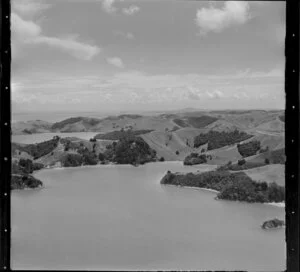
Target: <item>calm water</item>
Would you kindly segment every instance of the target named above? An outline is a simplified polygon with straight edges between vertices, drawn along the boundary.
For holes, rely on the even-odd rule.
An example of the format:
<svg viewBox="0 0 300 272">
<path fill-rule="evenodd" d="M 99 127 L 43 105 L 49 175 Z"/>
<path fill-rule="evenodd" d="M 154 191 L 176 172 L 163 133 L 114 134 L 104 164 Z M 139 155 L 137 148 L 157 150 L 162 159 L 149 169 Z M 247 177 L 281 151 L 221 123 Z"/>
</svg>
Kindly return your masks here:
<svg viewBox="0 0 300 272">
<path fill-rule="evenodd" d="M 12 142 L 16 143 L 29 144 L 37 143 L 49 140 L 53 138 L 54 136 L 58 136 L 62 138 L 67 137 L 76 137 L 87 140 L 94 137 L 95 135 L 99 133 L 100 132 L 73 132 L 71 133 L 41 133 L 37 134 L 19 135 L 12 135 Z"/>
<path fill-rule="evenodd" d="M 42 190 L 12 191 L 12 269 L 50 269 L 145 270 L 173 269 L 192 270 L 239 270 L 282 271 L 285 267 L 285 229 L 269 231 L 263 231 L 260 226 L 264 220 L 276 217 L 284 219 L 284 209 L 262 204 L 248 204 L 214 200 L 215 193 L 207 191 L 159 185 L 160 178 L 167 170 L 178 171 L 191 171 L 191 167 L 185 167 L 179 162 L 150 163 L 142 167 L 122 166 L 100 166 L 84 168 L 42 170 L 35 175 L 44 182 L 46 187 Z M 202 170 L 207 170 L 209 166 L 202 165 Z"/>
<path fill-rule="evenodd" d="M 108 115 L 107 113 L 93 112 L 81 112 L 75 111 L 73 112 L 24 112 L 22 113 L 12 112 L 12 122 L 26 121 L 35 120 L 41 120 L 49 122 L 58 122 L 68 118 L 80 116 L 85 117 L 103 118 L 104 117 Z"/>
</svg>

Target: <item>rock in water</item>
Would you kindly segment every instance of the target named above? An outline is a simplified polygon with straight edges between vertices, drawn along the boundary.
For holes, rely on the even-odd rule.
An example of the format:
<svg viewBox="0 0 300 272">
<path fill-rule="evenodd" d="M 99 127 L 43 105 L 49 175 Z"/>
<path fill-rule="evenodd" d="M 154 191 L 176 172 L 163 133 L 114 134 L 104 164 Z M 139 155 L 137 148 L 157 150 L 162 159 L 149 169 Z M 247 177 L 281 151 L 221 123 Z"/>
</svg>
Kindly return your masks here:
<svg viewBox="0 0 300 272">
<path fill-rule="evenodd" d="M 275 229 L 282 228 L 285 224 L 286 223 L 282 220 L 280 220 L 276 218 L 271 220 L 266 221 L 262 224 L 262 228 L 265 229 Z"/>
</svg>

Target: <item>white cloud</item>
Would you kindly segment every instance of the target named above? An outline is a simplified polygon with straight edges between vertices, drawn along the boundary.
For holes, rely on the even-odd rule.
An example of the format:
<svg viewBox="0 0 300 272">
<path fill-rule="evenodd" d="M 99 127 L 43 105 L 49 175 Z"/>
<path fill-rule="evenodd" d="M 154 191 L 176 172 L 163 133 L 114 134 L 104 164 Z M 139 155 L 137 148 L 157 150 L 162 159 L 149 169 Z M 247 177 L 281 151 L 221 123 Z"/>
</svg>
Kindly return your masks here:
<svg viewBox="0 0 300 272">
<path fill-rule="evenodd" d="M 233 98 L 240 100 L 241 99 L 249 99 L 249 95 L 248 95 L 244 92 L 240 91 L 238 92 L 233 94 Z"/>
<path fill-rule="evenodd" d="M 12 9 L 17 12 L 23 16 L 32 16 L 37 14 L 44 10 L 49 8 L 51 4 L 47 4 L 43 1 L 39 0 L 13 0 L 12 3 Z"/>
<path fill-rule="evenodd" d="M 116 0 L 103 0 L 102 3 L 102 9 L 106 12 L 110 14 L 114 13 L 117 10 L 113 5 L 115 1 Z"/>
<path fill-rule="evenodd" d="M 96 46 L 83 43 L 78 41 L 74 38 L 60 38 L 54 37 L 40 36 L 33 40 L 32 42 L 38 44 L 45 44 L 51 47 L 57 48 L 66 52 L 79 59 L 88 60 L 92 59 L 95 56 L 102 50 Z"/>
<path fill-rule="evenodd" d="M 11 18 L 12 32 L 13 56 L 15 56 L 15 51 L 23 44 L 44 44 L 61 50 L 66 52 L 79 59 L 87 60 L 91 59 L 98 54 L 101 50 L 99 47 L 82 42 L 78 41 L 75 36 L 65 38 L 61 38 L 42 35 L 42 30 L 40 26 L 34 22 L 29 20 L 25 20 L 15 13 L 12 13 Z"/>
<path fill-rule="evenodd" d="M 247 2 L 237 1 L 226 1 L 222 9 L 216 8 L 212 5 L 208 8 L 202 8 L 197 11 L 196 18 L 195 20 L 200 29 L 200 35 L 204 35 L 209 32 L 216 32 L 216 33 L 220 32 L 224 29 L 236 25 L 240 25 L 245 23 L 250 19 L 249 10 L 249 5 Z"/>
<path fill-rule="evenodd" d="M 108 58 L 106 59 L 108 63 L 118 68 L 123 68 L 125 67 L 123 62 L 120 58 L 116 57 L 111 57 L 113 58 Z"/>
<path fill-rule="evenodd" d="M 212 91 L 207 91 L 206 93 L 209 98 L 215 99 L 219 99 L 224 97 L 225 96 L 223 92 L 219 90 L 216 90 Z"/>
<path fill-rule="evenodd" d="M 123 8 L 122 10 L 124 14 L 129 15 L 133 15 L 138 12 L 139 12 L 140 8 L 139 7 L 135 5 L 132 5 L 127 8 Z"/>
<path fill-rule="evenodd" d="M 27 20 L 23 20 L 20 16 L 15 13 L 11 13 L 11 18 L 12 32 L 13 38 L 16 38 L 17 40 L 25 42 L 34 38 L 41 34 L 41 27 L 32 21 Z"/>
</svg>

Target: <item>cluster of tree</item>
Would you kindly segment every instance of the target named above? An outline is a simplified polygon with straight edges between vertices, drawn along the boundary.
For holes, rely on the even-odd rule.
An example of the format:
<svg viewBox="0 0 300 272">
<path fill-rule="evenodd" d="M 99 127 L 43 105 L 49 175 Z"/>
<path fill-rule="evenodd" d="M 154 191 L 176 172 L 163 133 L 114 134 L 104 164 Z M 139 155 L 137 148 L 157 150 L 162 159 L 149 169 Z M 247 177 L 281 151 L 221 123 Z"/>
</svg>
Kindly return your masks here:
<svg viewBox="0 0 300 272">
<path fill-rule="evenodd" d="M 18 163 L 18 168 L 25 174 L 30 174 L 34 172 L 32 171 L 36 171 L 41 169 L 44 168 L 44 165 L 40 163 L 32 162 L 33 161 L 29 159 L 25 159 L 21 158 Z M 14 163 L 13 166 L 13 171 L 17 169 Z"/>
<path fill-rule="evenodd" d="M 204 115 L 203 116 L 197 117 L 188 117 L 187 120 L 189 124 L 193 127 L 198 128 L 203 128 L 214 122 L 218 120 L 218 118 L 210 116 Z"/>
<path fill-rule="evenodd" d="M 260 141 L 254 140 L 256 141 L 251 141 L 246 143 L 238 144 L 237 145 L 238 152 L 242 155 L 240 156 L 247 157 L 252 156 L 256 154 L 260 149 L 261 148 Z"/>
<path fill-rule="evenodd" d="M 153 130 L 122 130 L 118 131 L 114 131 L 104 134 L 98 134 L 94 136 L 95 139 L 110 140 L 120 140 L 126 138 L 133 138 L 139 135 L 146 134 L 152 132 Z"/>
<path fill-rule="evenodd" d="M 241 131 L 236 130 L 228 132 L 224 131 L 220 132 L 211 130 L 207 133 L 202 133 L 194 138 L 194 147 L 197 148 L 200 146 L 208 143 L 208 145 L 207 149 L 210 150 L 220 148 L 225 146 L 234 144 L 245 140 L 253 136 Z"/>
<path fill-rule="evenodd" d="M 19 147 L 19 150 L 26 152 L 30 155 L 35 159 L 37 159 L 53 151 L 57 146 L 59 142 L 60 138 L 57 136 L 56 135 L 53 139 L 39 143 L 26 145 L 22 147 Z"/>
<path fill-rule="evenodd" d="M 134 165 L 143 164 L 147 162 L 156 161 L 156 151 L 150 148 L 150 146 L 140 137 L 132 137 L 128 138 L 123 138 L 119 141 L 107 146 L 107 150 L 103 153 L 104 159 L 119 164 L 132 164 Z"/>
<path fill-rule="evenodd" d="M 79 154 L 73 153 L 69 153 L 62 157 L 61 162 L 62 166 L 65 167 L 77 167 L 82 165 L 83 163 L 83 159 L 81 155 Z"/>
<path fill-rule="evenodd" d="M 96 165 L 98 162 L 98 158 L 95 153 L 90 151 L 86 148 L 81 148 L 83 149 L 79 149 L 78 152 L 82 157 L 82 161 L 83 165 Z"/>
<path fill-rule="evenodd" d="M 232 163 L 230 160 L 228 163 L 217 168 L 218 171 L 222 171 L 226 170 L 235 171 L 245 170 L 249 169 L 263 166 L 269 163 L 267 162 L 269 161 L 262 163 L 264 162 L 248 162 L 243 159 L 241 160 L 239 160 L 237 164 L 232 164 Z"/>
<path fill-rule="evenodd" d="M 11 190 L 16 189 L 20 189 L 31 188 L 31 189 L 40 187 L 44 184 L 39 180 L 30 175 L 20 175 L 12 174 L 11 179 Z"/>
<path fill-rule="evenodd" d="M 213 189 L 219 191 L 217 198 L 222 199 L 238 201 L 255 202 L 265 203 L 266 202 L 281 202 L 285 200 L 285 188 L 274 183 L 268 184 L 265 182 L 257 182 L 253 180 L 243 172 L 231 173 L 228 171 L 212 171 L 201 173 L 174 174 L 169 171 L 168 172 L 161 181 L 162 184 L 171 184 L 181 186 L 199 187 L 202 188 Z"/>
<path fill-rule="evenodd" d="M 184 160 L 184 165 L 192 165 L 206 163 L 207 161 L 207 156 L 205 154 L 191 153 L 191 154 L 187 156 Z"/>
</svg>

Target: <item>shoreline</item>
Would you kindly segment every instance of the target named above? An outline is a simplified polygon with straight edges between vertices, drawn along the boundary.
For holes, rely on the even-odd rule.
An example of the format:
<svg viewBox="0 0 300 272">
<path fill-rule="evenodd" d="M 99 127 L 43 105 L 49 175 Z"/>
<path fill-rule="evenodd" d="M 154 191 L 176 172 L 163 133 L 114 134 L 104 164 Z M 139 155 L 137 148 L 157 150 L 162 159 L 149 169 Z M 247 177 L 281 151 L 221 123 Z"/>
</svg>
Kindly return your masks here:
<svg viewBox="0 0 300 272">
<path fill-rule="evenodd" d="M 274 206 L 280 208 L 285 208 L 285 202 L 277 202 L 279 203 L 274 202 L 271 202 L 267 203 L 262 203 L 264 204 Z"/>
<path fill-rule="evenodd" d="M 181 188 L 192 189 L 196 190 L 200 190 L 207 191 L 215 193 L 217 193 L 221 192 L 213 189 L 197 187 L 187 186 L 183 186 L 171 184 L 162 184 L 165 186 L 171 186 Z M 273 202 L 268 202 L 260 203 L 258 202 L 252 203 L 241 201 L 231 201 L 234 202 L 240 202 L 250 204 L 263 204 L 272 206 L 280 208 L 285 208 L 285 202 L 277 202 L 279 203 Z M 226 201 L 230 201 L 232 200 L 228 200 Z"/>
<path fill-rule="evenodd" d="M 162 162 L 158 161 L 152 162 L 148 162 L 144 164 L 135 165 L 129 164 L 119 164 L 111 162 L 106 164 L 102 164 L 88 165 L 74 166 L 70 167 L 56 166 L 48 166 L 38 170 L 34 171 L 33 175 L 41 171 L 46 170 L 55 169 L 59 170 L 68 169 L 73 169 L 92 168 L 103 167 L 120 166 L 124 166 L 137 167 L 144 166 L 148 164 L 158 163 L 160 164 L 169 163 L 180 164 L 183 162 L 178 160 L 179 161 L 166 161 Z M 194 167 L 194 168 L 190 170 L 195 170 L 195 172 L 199 171 L 202 169 Z M 209 164 L 202 164 L 200 165 L 212 167 L 211 166 L 210 164 Z M 209 171 L 211 170 L 206 170 Z"/>
<path fill-rule="evenodd" d="M 219 193 L 219 191 L 213 189 L 205 188 L 197 187 L 187 186 L 183 186 L 172 184 L 162 184 L 165 186 L 170 186 L 187 189 L 202 190 L 211 192 L 215 193 Z"/>
</svg>

